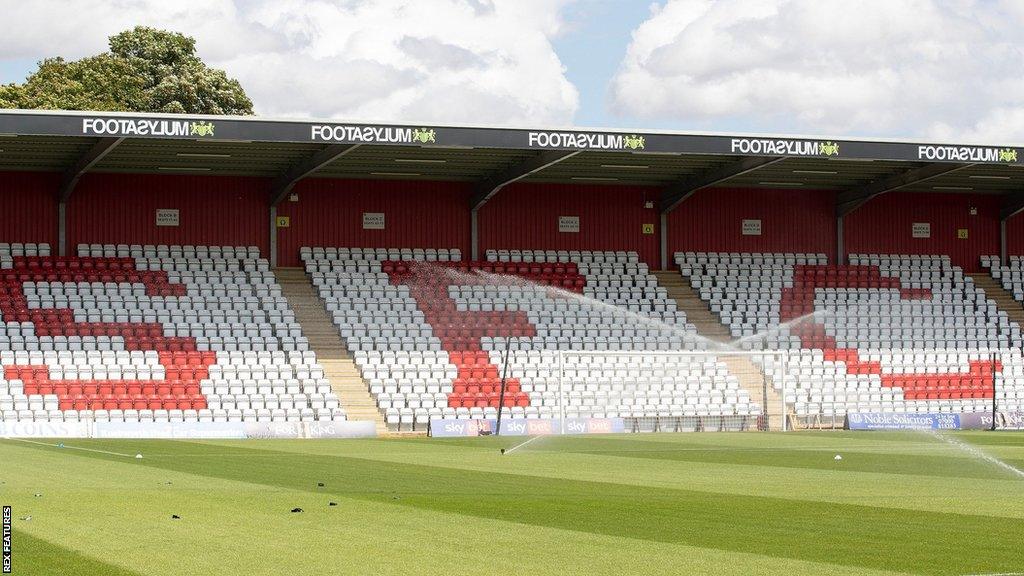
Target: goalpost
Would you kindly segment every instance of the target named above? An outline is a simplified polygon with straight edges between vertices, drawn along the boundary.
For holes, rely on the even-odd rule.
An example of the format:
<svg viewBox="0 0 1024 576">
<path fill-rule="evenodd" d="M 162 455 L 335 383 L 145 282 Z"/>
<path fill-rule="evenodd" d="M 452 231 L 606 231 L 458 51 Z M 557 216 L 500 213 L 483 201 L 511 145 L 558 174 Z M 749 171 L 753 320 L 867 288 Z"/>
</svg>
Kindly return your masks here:
<svg viewBox="0 0 1024 576">
<path fill-rule="evenodd" d="M 557 414 L 563 435 L 568 424 L 586 418 L 622 419 L 626 432 L 741 430 L 777 430 L 786 431 L 789 427 L 785 402 L 787 387 L 785 379 L 788 351 L 577 351 L 558 351 L 554 395 L 557 400 Z M 781 367 L 779 381 L 772 381 L 764 369 L 765 359 Z M 547 401 L 553 396 L 548 386 Z"/>
</svg>

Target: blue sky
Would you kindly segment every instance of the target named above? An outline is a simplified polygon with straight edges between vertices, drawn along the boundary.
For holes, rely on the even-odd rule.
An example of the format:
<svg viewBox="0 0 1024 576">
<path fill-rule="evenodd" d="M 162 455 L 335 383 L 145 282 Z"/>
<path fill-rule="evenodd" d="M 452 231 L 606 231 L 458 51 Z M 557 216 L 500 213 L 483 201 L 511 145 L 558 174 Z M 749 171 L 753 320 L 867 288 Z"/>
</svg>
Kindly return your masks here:
<svg viewBox="0 0 1024 576">
<path fill-rule="evenodd" d="M 553 44 L 558 55 L 566 68 L 566 76 L 580 91 L 580 106 L 573 123 L 583 126 L 618 127 L 638 127 L 637 120 L 611 114 L 609 110 L 609 85 L 621 63 L 624 49 L 629 43 L 632 31 L 648 17 L 650 3 L 643 0 L 594 0 L 568 7 L 565 19 L 571 23 L 565 34 L 555 39 Z"/>
<path fill-rule="evenodd" d="M 80 57 L 105 51 L 108 36 L 140 24 L 184 32 L 196 38 L 200 57 L 241 81 L 261 116 L 316 117 L 344 120 L 632 128 L 893 137 L 1024 145 L 1024 3 L 1020 0 L 859 0 L 853 3 L 812 0 L 180 0 L 0 0 L 5 25 L 0 40 L 0 82 L 20 82 L 44 56 Z M 65 18 L 69 11 L 90 16 L 84 19 Z"/>
</svg>

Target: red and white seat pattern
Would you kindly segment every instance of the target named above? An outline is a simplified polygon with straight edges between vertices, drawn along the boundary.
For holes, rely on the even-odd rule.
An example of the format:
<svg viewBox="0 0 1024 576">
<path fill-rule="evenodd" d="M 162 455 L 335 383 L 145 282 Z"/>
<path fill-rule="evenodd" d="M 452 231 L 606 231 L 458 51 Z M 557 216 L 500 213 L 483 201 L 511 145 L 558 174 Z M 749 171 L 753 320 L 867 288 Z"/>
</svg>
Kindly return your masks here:
<svg viewBox="0 0 1024 576">
<path fill-rule="evenodd" d="M 462 262 L 458 250 L 398 249 L 304 248 L 301 253 L 305 266 L 391 426 L 410 426 L 441 417 L 485 417 L 495 413 L 499 400 L 501 358 L 507 342 L 512 353 L 505 402 L 514 417 L 553 417 L 560 412 L 555 370 L 558 350 L 627 351 L 666 351 L 699 348 L 694 329 L 633 252 L 488 251 L 486 262 Z M 574 357 L 570 384 L 563 397 L 567 414 L 612 416 L 655 415 L 692 408 L 731 414 L 756 410 L 734 380 L 700 394 L 706 371 L 725 371 L 715 360 L 694 359 L 685 366 L 668 366 L 685 376 L 676 381 L 661 368 L 660 374 L 626 357 Z"/>
<path fill-rule="evenodd" d="M 11 248 L 0 253 L 0 417 L 6 420 L 57 421 L 100 420 L 123 421 L 218 421 L 241 420 L 290 421 L 343 418 L 339 405 L 264 259 L 251 247 L 79 245 L 79 257 L 23 256 Z"/>
<path fill-rule="evenodd" d="M 763 362 L 777 389 L 785 377 L 788 384 L 787 402 L 798 415 L 841 416 L 849 411 L 958 411 L 990 408 L 995 377 L 1003 405 L 1014 409 L 1024 401 L 1024 388 L 1019 384 L 1021 329 L 996 307 L 960 268 L 951 266 L 946 256 L 851 255 L 849 266 L 828 265 L 822 255 L 770 254 L 678 253 L 675 259 L 681 270 L 744 347 L 792 350 L 787 367 L 770 359 Z"/>
</svg>

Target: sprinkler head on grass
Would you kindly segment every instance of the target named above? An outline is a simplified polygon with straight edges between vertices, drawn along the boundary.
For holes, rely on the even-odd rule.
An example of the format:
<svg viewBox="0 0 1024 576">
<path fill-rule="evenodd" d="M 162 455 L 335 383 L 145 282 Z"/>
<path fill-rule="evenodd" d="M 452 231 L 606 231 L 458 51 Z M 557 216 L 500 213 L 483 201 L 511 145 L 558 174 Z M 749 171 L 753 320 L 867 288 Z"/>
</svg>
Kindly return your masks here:
<svg viewBox="0 0 1024 576">
<path fill-rule="evenodd" d="M 172 514 L 171 519 L 180 519 L 180 516 L 175 514 Z"/>
<path fill-rule="evenodd" d="M 322 482 L 318 482 L 317 485 L 317 487 L 323 487 L 326 485 Z"/>
<path fill-rule="evenodd" d="M 291 509 L 292 514 L 293 513 L 302 513 L 304 509 L 296 507 L 298 508 L 296 508 Z"/>
<path fill-rule="evenodd" d="M 336 502 L 330 501 L 332 502 L 329 502 L 328 506 L 333 507 L 338 505 L 338 503 Z"/>
</svg>

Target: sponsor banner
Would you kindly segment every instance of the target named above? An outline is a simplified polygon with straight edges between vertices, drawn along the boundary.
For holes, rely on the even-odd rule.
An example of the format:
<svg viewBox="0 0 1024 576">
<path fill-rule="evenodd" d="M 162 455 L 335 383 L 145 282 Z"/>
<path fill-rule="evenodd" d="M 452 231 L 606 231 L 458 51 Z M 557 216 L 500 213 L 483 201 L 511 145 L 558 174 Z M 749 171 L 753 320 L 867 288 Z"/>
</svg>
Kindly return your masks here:
<svg viewBox="0 0 1024 576">
<path fill-rule="evenodd" d="M 747 236 L 762 236 L 762 221 L 759 219 L 744 219 L 742 222 L 742 235 Z"/>
<path fill-rule="evenodd" d="M 699 154 L 713 155 L 861 159 L 918 162 L 986 163 L 1022 165 L 1024 158 L 1019 149 L 1011 147 L 933 144 L 917 142 L 897 142 L 679 133 L 644 133 L 607 131 L 518 129 L 512 128 L 362 124 L 202 116 L 85 113 L 72 111 L 42 112 L 13 110 L 0 112 L 0 134 L 105 138 L 152 138 L 203 141 L 236 141 L 277 143 L 358 144 L 410 146 L 443 146 L 459 148 L 535 150 L 589 150 L 628 153 Z"/>
<path fill-rule="evenodd" d="M 194 422 L 190 423 L 146 422 L 97 422 L 94 427 L 93 438 L 165 438 L 169 439 L 228 438 L 234 439 L 257 438 L 342 438 L 371 437 L 376 435 L 375 424 L 371 421 L 269 422 L 234 422 Z"/>
<path fill-rule="evenodd" d="M 309 439 L 332 438 L 367 438 L 376 436 L 376 423 L 370 420 L 361 420 L 349 421 L 345 420 L 333 421 L 320 421 L 304 423 L 304 437 Z"/>
<path fill-rule="evenodd" d="M 430 425 L 430 434 L 434 437 L 460 437 L 493 434 L 497 431 L 497 419 L 432 419 Z M 508 436 L 529 436 L 561 434 L 562 423 L 561 419 L 546 419 L 502 418 L 500 434 Z M 594 434 L 621 433 L 625 431 L 625 424 L 622 418 L 597 419 L 593 418 L 571 418 L 565 420 L 565 434 Z"/>
<path fill-rule="evenodd" d="M 244 424 L 239 422 L 109 422 L 98 421 L 93 424 L 93 438 L 151 438 L 174 439 L 223 438 L 242 439 L 246 438 Z"/>
<path fill-rule="evenodd" d="M 89 136 L 126 136 L 179 137 L 211 137 L 215 135 L 216 124 L 211 121 L 200 121 L 161 119 L 129 118 L 109 118 L 87 117 L 82 119 L 81 134 Z"/>
<path fill-rule="evenodd" d="M 315 124 L 310 127 L 311 133 L 311 140 L 318 142 L 337 142 L 383 144 L 437 144 L 437 134 L 436 130 L 429 128 L 353 125 L 329 124 Z"/>
<path fill-rule="evenodd" d="M 528 147 L 535 148 L 569 149 L 588 150 L 616 150 L 639 151 L 646 149 L 646 136 L 634 134 L 568 132 L 542 131 L 530 131 L 528 135 Z"/>
<path fill-rule="evenodd" d="M 945 161 L 979 163 L 983 162 L 994 163 L 1016 163 L 1018 159 L 1017 149 L 1007 148 L 972 146 L 950 146 L 920 145 L 918 149 L 918 159 L 932 161 Z"/>
<path fill-rule="evenodd" d="M 749 155 L 831 157 L 836 157 L 840 155 L 840 144 L 833 141 L 800 140 L 757 138 L 732 138 L 731 143 L 731 153 Z"/>
<path fill-rule="evenodd" d="M 559 216 L 558 225 L 558 229 L 560 233 L 579 233 L 580 229 L 580 218 L 577 216 Z"/>
<path fill-rule="evenodd" d="M 959 415 L 959 429 L 964 430 L 983 430 L 990 429 L 992 424 L 992 414 L 990 410 L 987 412 L 975 412 L 963 413 Z"/>
<path fill-rule="evenodd" d="M 82 438 L 89 437 L 89 422 L 30 422 L 0 421 L 0 437 L 53 438 Z"/>
<path fill-rule="evenodd" d="M 385 229 L 385 213 L 374 213 L 364 212 L 362 215 L 362 229 L 382 230 Z"/>
<path fill-rule="evenodd" d="M 351 438 L 372 437 L 376 436 L 376 427 L 374 422 L 368 420 L 354 421 L 339 420 L 335 421 L 297 422 L 244 422 L 245 437 L 253 439 L 262 438 L 307 438 L 311 439 L 334 438 Z"/>
<path fill-rule="evenodd" d="M 303 427 L 301 422 L 242 422 L 244 438 L 255 439 L 267 439 L 276 438 L 295 439 L 303 437 Z"/>
<path fill-rule="evenodd" d="M 912 224 L 912 238 L 925 238 L 923 239 L 931 238 L 931 230 L 930 223 L 922 223 L 916 222 Z"/>
<path fill-rule="evenodd" d="M 180 214 L 179 209 L 156 209 L 156 226 L 161 227 L 178 227 L 180 224 Z"/>
<path fill-rule="evenodd" d="M 953 430 L 960 429 L 960 415 L 949 413 L 897 413 L 848 413 L 846 420 L 847 428 L 851 430 Z"/>
<path fill-rule="evenodd" d="M 51 438 L 150 438 L 171 439 L 230 438 L 234 439 L 255 438 L 355 438 L 376 436 L 375 422 L 369 421 L 338 421 L 292 422 L 98 422 L 91 421 L 54 423 L 44 422 L 0 422 L 0 437 Z"/>
<path fill-rule="evenodd" d="M 997 427 L 1005 429 L 1018 430 L 1024 430 L 1024 412 L 998 412 L 999 421 L 997 423 Z"/>
<path fill-rule="evenodd" d="M 974 430 L 987 430 L 992 428 L 992 411 L 987 411 L 950 414 L 952 413 L 851 413 L 847 415 L 847 427 L 852 430 L 943 429 Z M 1014 412 L 998 411 L 996 415 L 996 428 L 1007 429 L 1024 429 L 1024 412 Z"/>
</svg>

